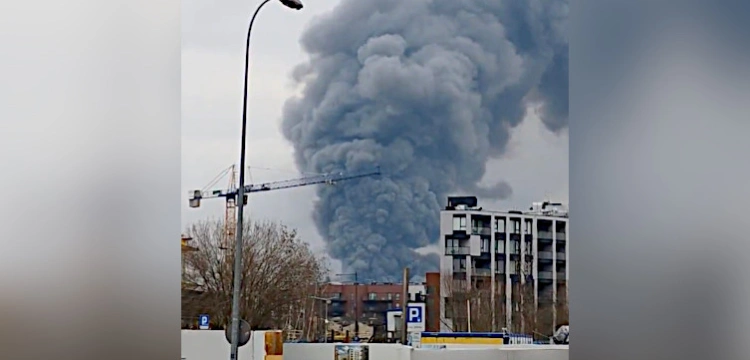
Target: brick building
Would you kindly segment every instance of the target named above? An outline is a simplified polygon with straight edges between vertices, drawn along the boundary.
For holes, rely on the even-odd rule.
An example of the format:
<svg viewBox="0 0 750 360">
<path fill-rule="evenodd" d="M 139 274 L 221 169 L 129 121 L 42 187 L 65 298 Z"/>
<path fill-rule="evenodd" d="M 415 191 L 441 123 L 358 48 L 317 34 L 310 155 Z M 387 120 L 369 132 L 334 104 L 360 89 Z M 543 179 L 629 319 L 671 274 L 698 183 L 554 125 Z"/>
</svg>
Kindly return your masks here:
<svg viewBox="0 0 750 360">
<path fill-rule="evenodd" d="M 378 324 L 382 321 L 384 313 L 388 310 L 400 306 L 402 286 L 400 284 L 388 283 L 352 284 L 331 283 L 326 285 L 323 296 L 332 299 L 331 305 L 329 305 L 328 314 L 332 318 L 354 319 L 356 315 L 360 322 Z"/>
<path fill-rule="evenodd" d="M 336 318 L 352 320 L 357 312 L 360 322 L 373 325 L 382 325 L 385 321 L 385 315 L 388 310 L 402 308 L 402 285 L 397 283 L 368 283 L 358 284 L 328 283 L 325 288 L 323 296 L 332 299 L 328 309 L 329 318 Z M 427 283 L 409 284 L 409 302 L 425 302 L 427 314 L 426 325 L 428 331 L 439 331 L 440 313 L 440 278 L 439 273 L 428 273 L 426 277 Z"/>
</svg>

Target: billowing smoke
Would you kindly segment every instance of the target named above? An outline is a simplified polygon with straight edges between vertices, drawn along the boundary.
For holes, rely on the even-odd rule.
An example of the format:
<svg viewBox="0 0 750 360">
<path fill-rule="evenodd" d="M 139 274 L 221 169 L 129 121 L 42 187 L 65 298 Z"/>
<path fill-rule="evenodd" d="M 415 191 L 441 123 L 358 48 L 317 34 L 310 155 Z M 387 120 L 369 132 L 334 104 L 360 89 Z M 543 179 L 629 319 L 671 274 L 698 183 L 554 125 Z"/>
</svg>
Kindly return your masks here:
<svg viewBox="0 0 750 360">
<path fill-rule="evenodd" d="M 554 131 L 567 127 L 568 105 L 568 49 L 566 33 L 567 0 L 343 0 L 331 13 L 316 20 L 306 31 L 300 42 L 311 59 L 296 69 L 294 79 L 304 85 L 301 95 L 286 101 L 283 118 L 283 133 L 294 144 L 297 165 L 306 172 L 361 171 L 380 165 L 385 176 L 343 183 L 333 187 L 320 187 L 314 218 L 331 256 L 342 261 L 345 272 L 358 271 L 362 278 L 375 280 L 398 279 L 404 266 L 410 266 L 414 275 L 439 268 L 437 255 L 419 255 L 415 250 L 439 241 L 439 212 L 449 193 L 480 195 L 485 198 L 503 199 L 512 195 L 511 187 L 503 182 L 488 187 L 478 186 L 485 173 L 488 159 L 504 154 L 510 129 L 522 121 L 530 102 L 540 105 L 543 122 Z"/>
</svg>

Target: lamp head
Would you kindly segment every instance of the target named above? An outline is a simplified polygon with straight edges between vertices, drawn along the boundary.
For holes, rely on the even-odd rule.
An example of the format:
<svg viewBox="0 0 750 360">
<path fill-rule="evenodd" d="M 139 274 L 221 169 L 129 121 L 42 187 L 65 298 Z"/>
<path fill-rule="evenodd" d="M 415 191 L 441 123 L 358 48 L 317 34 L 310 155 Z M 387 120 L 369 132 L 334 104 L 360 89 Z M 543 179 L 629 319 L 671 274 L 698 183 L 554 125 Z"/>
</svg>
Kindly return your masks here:
<svg viewBox="0 0 750 360">
<path fill-rule="evenodd" d="M 299 10 L 303 9 L 303 3 L 299 0 L 279 0 L 283 5 L 292 9 Z"/>
</svg>

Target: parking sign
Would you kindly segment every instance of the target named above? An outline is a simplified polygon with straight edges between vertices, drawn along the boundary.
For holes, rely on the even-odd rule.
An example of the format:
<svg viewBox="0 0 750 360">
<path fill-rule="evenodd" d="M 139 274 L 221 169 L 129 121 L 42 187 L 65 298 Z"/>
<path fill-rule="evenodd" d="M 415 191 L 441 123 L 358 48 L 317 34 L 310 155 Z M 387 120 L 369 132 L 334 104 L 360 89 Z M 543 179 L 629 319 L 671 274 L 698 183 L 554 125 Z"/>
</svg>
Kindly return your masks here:
<svg viewBox="0 0 750 360">
<path fill-rule="evenodd" d="M 421 332 L 425 331 L 425 303 L 416 303 L 407 305 L 406 313 L 407 321 L 407 332 Z"/>
<path fill-rule="evenodd" d="M 209 329 L 210 319 L 209 315 L 205 314 L 203 314 L 199 316 L 199 329 L 203 330 L 207 330 Z"/>
</svg>

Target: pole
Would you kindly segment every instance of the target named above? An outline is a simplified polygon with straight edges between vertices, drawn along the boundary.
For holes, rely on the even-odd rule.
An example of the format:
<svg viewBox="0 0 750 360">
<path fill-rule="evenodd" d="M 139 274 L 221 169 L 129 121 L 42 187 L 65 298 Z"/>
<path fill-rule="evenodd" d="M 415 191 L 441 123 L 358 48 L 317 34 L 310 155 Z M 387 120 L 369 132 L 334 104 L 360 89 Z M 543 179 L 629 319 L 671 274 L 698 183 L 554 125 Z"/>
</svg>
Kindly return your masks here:
<svg viewBox="0 0 750 360">
<path fill-rule="evenodd" d="M 467 309 L 467 328 L 468 332 L 471 332 L 471 311 L 470 300 L 467 299 L 466 301 Z"/>
<path fill-rule="evenodd" d="M 239 182 L 237 198 L 234 204 L 239 204 L 237 212 L 237 223 L 233 280 L 232 309 L 232 322 L 230 356 L 230 360 L 238 360 L 240 316 L 240 305 L 242 274 L 243 234 L 243 211 L 245 204 L 244 198 L 245 194 L 244 189 L 246 153 L 247 111 L 248 94 L 249 60 L 250 40 L 252 28 L 257 15 L 263 6 L 271 0 L 264 0 L 256 9 L 250 21 L 248 28 L 246 42 L 243 99 L 241 135 L 241 142 L 239 172 Z"/>
<path fill-rule="evenodd" d="M 402 318 L 401 316 L 402 324 L 401 339 L 401 343 L 405 345 L 407 342 L 407 336 L 408 316 L 407 309 L 409 301 L 408 287 L 409 283 L 409 267 L 403 269 L 403 271 L 402 300 L 403 298 L 402 311 Z"/>
<path fill-rule="evenodd" d="M 328 305 L 330 301 L 331 300 L 326 300 L 325 305 L 325 338 L 324 342 L 327 343 L 327 339 L 329 328 L 329 324 L 328 313 L 329 315 L 328 309 Z"/>
<path fill-rule="evenodd" d="M 361 300 L 358 296 L 358 290 L 359 286 L 358 279 L 358 275 L 356 271 L 354 273 L 355 296 L 355 302 L 354 306 L 355 306 L 355 323 L 354 334 L 355 338 L 359 339 L 359 310 L 358 312 L 359 307 L 358 305 Z"/>
</svg>

